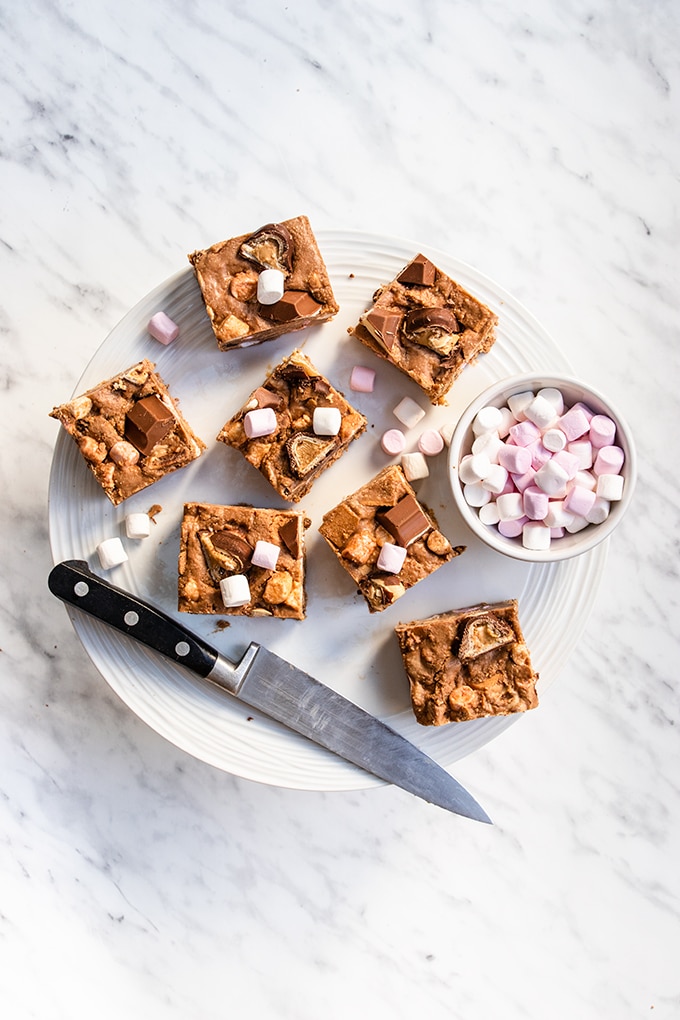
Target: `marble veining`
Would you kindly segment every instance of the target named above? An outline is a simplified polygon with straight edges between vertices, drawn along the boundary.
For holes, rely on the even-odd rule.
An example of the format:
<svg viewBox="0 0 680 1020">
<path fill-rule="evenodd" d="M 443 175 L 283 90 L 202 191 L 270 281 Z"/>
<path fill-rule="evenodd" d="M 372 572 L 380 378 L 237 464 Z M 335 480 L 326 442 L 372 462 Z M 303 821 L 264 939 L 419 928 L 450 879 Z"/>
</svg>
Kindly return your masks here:
<svg viewBox="0 0 680 1020">
<path fill-rule="evenodd" d="M 102 4 L 74 0 L 33 0 L 0 9 L 0 170 L 4 211 L 0 222 L 3 566 L 0 583 L 0 997 L 10 1020 L 142 1017 L 393 1018 L 550 1020 L 675 1020 L 680 1014 L 680 794 L 678 584 L 679 485 L 675 440 L 680 382 L 677 286 L 680 8 L 669 0 L 524 3 L 309 0 L 245 5 L 214 0 Z M 67 397 L 107 333 L 143 295 L 186 264 L 186 252 L 260 223 L 306 212 L 317 228 L 355 229 L 414 239 L 471 263 L 523 302 L 564 350 L 576 373 L 608 393 L 632 424 L 641 464 L 637 498 L 615 537 L 581 644 L 537 710 L 456 767 L 456 774 L 496 821 L 490 828 L 447 815 L 392 788 L 330 794 L 284 790 L 240 780 L 195 761 L 149 729 L 116 698 L 84 653 L 62 608 L 48 593 L 47 485 L 57 426 L 46 412 Z"/>
</svg>

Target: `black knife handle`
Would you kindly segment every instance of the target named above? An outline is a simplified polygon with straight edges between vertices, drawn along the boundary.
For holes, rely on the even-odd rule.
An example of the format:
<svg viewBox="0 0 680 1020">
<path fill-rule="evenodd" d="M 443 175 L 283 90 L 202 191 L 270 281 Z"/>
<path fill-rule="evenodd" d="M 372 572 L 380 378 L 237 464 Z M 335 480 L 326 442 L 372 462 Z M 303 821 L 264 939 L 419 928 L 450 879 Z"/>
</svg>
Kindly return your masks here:
<svg viewBox="0 0 680 1020">
<path fill-rule="evenodd" d="M 58 563 L 49 574 L 48 587 L 56 597 L 102 621 L 204 677 L 208 677 L 219 659 L 224 663 L 224 657 L 208 644 L 163 612 L 130 593 L 116 587 L 92 572 L 85 561 L 71 560 Z"/>
</svg>

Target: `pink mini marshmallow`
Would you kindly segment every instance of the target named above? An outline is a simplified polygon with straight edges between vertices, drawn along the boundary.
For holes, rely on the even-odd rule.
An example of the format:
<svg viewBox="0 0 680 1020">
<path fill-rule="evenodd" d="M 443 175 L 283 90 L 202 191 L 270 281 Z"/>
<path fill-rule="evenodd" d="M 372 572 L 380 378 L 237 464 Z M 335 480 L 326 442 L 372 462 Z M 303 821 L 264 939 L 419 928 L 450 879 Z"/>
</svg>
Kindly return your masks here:
<svg viewBox="0 0 680 1020">
<path fill-rule="evenodd" d="M 578 410 L 584 414 L 590 424 L 590 422 L 595 414 L 587 405 L 580 401 L 578 401 L 573 405 L 572 410 Z"/>
<path fill-rule="evenodd" d="M 598 449 L 602 447 L 613 445 L 616 434 L 616 424 L 611 418 L 605 415 L 594 415 L 590 422 L 589 438 L 592 446 Z"/>
<path fill-rule="evenodd" d="M 574 406 L 567 411 L 562 417 L 558 419 L 557 425 L 565 434 L 569 442 L 573 441 L 579 438 L 589 431 L 589 419 L 584 412 L 581 407 Z"/>
<path fill-rule="evenodd" d="M 553 461 L 564 469 L 567 474 L 568 479 L 574 478 L 579 468 L 578 458 L 565 449 L 553 455 Z"/>
<path fill-rule="evenodd" d="M 548 513 L 549 501 L 548 495 L 535 485 L 531 485 L 524 490 L 523 497 L 523 505 L 524 515 L 531 520 L 536 521 L 543 521 Z"/>
<path fill-rule="evenodd" d="M 390 574 L 398 574 L 402 568 L 406 557 L 407 551 L 405 547 L 395 545 L 386 541 L 381 548 L 377 563 L 377 568 Z"/>
<path fill-rule="evenodd" d="M 624 460 L 624 452 L 619 446 L 603 446 L 598 451 L 593 468 L 595 475 L 610 474 L 618 474 L 623 466 Z"/>
<path fill-rule="evenodd" d="M 527 521 L 527 517 L 522 517 L 517 519 L 507 520 L 500 520 L 498 524 L 498 530 L 501 535 L 508 538 L 514 538 L 519 537 L 522 533 L 523 528 Z"/>
<path fill-rule="evenodd" d="M 551 451 L 547 449 L 541 439 L 539 439 L 528 447 L 532 457 L 531 466 L 534 470 L 537 470 L 550 459 L 553 455 Z"/>
<path fill-rule="evenodd" d="M 406 442 L 404 433 L 398 429 L 389 429 L 383 435 L 381 439 L 381 446 L 384 452 L 390 456 L 397 456 L 401 454 L 405 448 Z"/>
<path fill-rule="evenodd" d="M 551 540 L 559 539 L 565 536 L 565 529 L 562 527 L 550 527 Z"/>
<path fill-rule="evenodd" d="M 529 471 L 531 467 L 531 453 L 529 449 L 521 446 L 504 444 L 503 448 L 498 453 L 498 462 L 512 474 L 522 475 Z"/>
<path fill-rule="evenodd" d="M 149 321 L 147 328 L 150 335 L 162 344 L 167 345 L 176 339 L 179 334 L 179 327 L 164 311 L 159 311 L 153 315 Z"/>
<path fill-rule="evenodd" d="M 519 492 L 524 492 L 528 486 L 534 484 L 535 473 L 531 468 L 530 470 L 521 475 L 517 474 L 511 474 L 511 478 L 514 486 Z"/>
<path fill-rule="evenodd" d="M 426 456 L 435 456 L 441 452 L 444 447 L 444 440 L 438 431 L 433 429 L 427 429 L 419 437 L 417 446 L 419 451 Z"/>
<path fill-rule="evenodd" d="M 541 437 L 541 431 L 534 423 L 525 419 L 511 426 L 509 433 L 515 443 L 519 446 L 528 447 Z"/>
<path fill-rule="evenodd" d="M 564 508 L 570 513 L 578 517 L 585 517 L 592 508 L 596 498 L 595 491 L 576 484 L 567 494 L 564 501 Z"/>
<path fill-rule="evenodd" d="M 277 428 L 277 419 L 274 410 L 270 407 L 257 408 L 247 412 L 244 418 L 244 429 L 248 439 L 258 438 L 274 433 Z"/>
<path fill-rule="evenodd" d="M 255 548 L 251 557 L 251 562 L 254 566 L 270 570 L 275 570 L 280 552 L 280 547 L 273 543 L 268 542 L 264 540 L 257 540 Z"/>
<path fill-rule="evenodd" d="M 371 393 L 374 389 L 376 373 L 374 369 L 361 365 L 355 365 L 352 370 L 350 378 L 350 387 L 353 391 Z"/>
</svg>

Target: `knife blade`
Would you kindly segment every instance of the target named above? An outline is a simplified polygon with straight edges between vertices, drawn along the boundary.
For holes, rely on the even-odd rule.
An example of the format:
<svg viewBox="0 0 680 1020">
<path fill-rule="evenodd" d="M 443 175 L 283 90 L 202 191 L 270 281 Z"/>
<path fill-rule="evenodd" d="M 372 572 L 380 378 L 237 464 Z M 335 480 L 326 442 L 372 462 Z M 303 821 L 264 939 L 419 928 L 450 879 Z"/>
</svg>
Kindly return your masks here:
<svg viewBox="0 0 680 1020">
<path fill-rule="evenodd" d="M 356 765 L 422 799 L 457 814 L 489 824 L 491 820 L 474 798 L 442 767 L 382 721 L 258 643 L 251 643 L 238 663 L 233 662 L 194 633 L 156 607 L 93 573 L 85 561 L 69 560 L 57 564 L 49 574 L 48 587 L 57 598 L 128 635 L 269 716 Z"/>
</svg>

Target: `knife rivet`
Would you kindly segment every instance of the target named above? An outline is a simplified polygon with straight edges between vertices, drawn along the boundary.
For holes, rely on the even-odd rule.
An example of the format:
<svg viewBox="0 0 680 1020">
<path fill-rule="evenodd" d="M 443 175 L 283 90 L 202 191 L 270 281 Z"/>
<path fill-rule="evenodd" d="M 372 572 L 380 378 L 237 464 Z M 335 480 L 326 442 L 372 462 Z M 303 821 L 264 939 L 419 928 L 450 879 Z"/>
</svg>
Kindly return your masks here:
<svg viewBox="0 0 680 1020">
<path fill-rule="evenodd" d="M 181 641 L 176 644 L 175 649 L 176 654 L 180 657 L 186 656 L 190 650 L 190 645 L 185 641 Z"/>
<path fill-rule="evenodd" d="M 137 624 L 139 620 L 139 616 L 137 612 L 131 610 L 126 612 L 124 616 L 124 620 L 125 624 L 132 627 Z"/>
<path fill-rule="evenodd" d="M 74 587 L 74 592 L 76 596 L 83 597 L 88 594 L 89 590 L 89 586 L 86 582 L 82 581 L 78 581 Z"/>
</svg>

